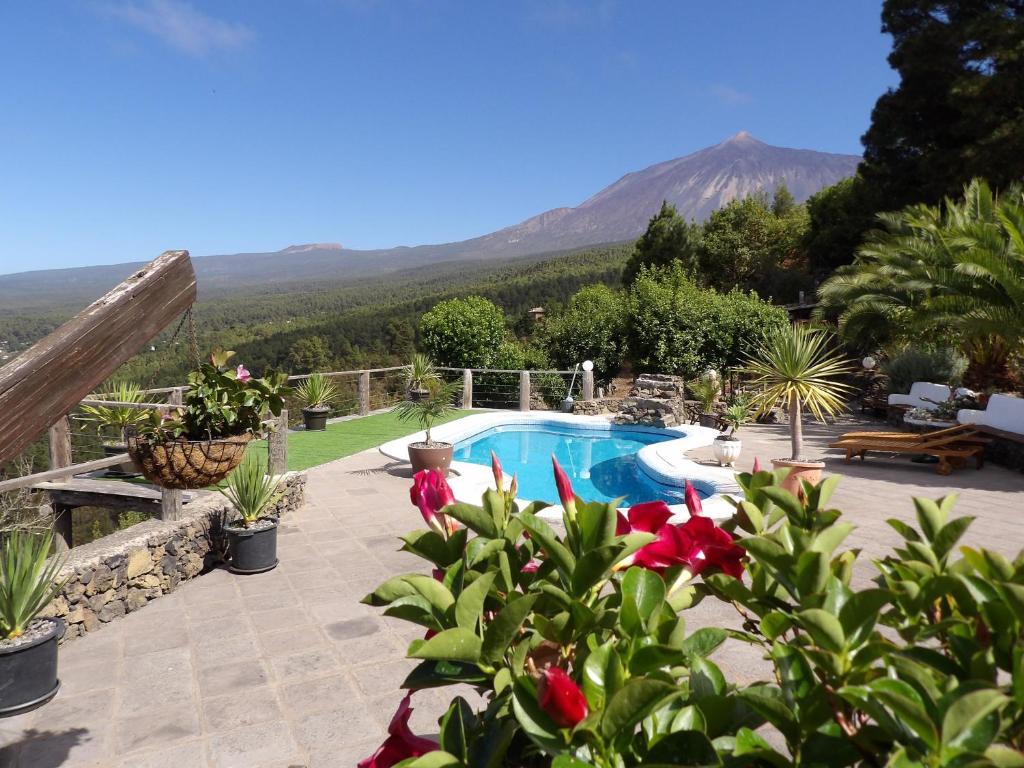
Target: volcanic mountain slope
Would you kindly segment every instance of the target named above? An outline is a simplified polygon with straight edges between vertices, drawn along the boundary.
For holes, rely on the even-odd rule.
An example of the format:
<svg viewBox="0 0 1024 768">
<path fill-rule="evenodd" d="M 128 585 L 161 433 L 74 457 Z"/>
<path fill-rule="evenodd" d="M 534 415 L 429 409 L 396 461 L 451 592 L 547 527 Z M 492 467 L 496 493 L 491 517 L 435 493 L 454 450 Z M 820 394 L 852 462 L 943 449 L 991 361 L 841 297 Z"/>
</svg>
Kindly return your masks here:
<svg viewBox="0 0 1024 768">
<path fill-rule="evenodd" d="M 783 182 L 799 202 L 815 192 L 855 173 L 859 157 L 770 146 L 743 131 L 714 146 L 628 174 L 574 208 L 556 208 L 497 232 L 455 243 L 359 251 L 332 244 L 295 245 L 280 251 L 197 257 L 194 261 L 201 291 L 207 295 L 261 286 L 268 291 L 291 282 L 319 279 L 340 279 L 377 275 L 444 262 L 512 257 L 575 249 L 584 246 L 625 241 L 639 236 L 664 199 L 675 205 L 684 218 L 702 220 L 727 202 L 762 191 L 770 193 Z M 94 299 L 131 273 L 134 264 L 0 275 L 0 306 L 11 308 L 84 298 Z M 170 247 L 188 247 L 185 242 Z"/>
</svg>

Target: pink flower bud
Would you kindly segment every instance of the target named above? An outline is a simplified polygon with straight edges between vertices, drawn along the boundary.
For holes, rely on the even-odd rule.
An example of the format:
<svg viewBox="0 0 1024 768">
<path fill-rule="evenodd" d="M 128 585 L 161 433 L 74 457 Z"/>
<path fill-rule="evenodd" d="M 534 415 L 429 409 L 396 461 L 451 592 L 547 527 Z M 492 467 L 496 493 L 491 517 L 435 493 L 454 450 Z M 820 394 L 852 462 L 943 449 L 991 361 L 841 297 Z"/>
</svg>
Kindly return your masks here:
<svg viewBox="0 0 1024 768">
<path fill-rule="evenodd" d="M 560 668 L 555 666 L 546 668 L 539 683 L 538 694 L 540 706 L 560 728 L 573 728 L 587 716 L 589 711 L 583 692 L 566 672 Z"/>
</svg>

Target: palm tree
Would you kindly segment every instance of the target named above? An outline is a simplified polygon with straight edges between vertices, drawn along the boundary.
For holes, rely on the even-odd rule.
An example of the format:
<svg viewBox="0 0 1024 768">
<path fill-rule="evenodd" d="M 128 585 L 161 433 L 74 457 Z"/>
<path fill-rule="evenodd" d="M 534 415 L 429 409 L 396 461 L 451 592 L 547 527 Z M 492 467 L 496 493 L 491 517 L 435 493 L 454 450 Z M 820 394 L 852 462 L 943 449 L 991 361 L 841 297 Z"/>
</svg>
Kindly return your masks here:
<svg viewBox="0 0 1024 768">
<path fill-rule="evenodd" d="M 919 205 L 878 217 L 886 230 L 872 233 L 859 251 L 856 263 L 841 268 L 819 288 L 823 314 L 838 313 L 841 332 L 848 339 L 874 343 L 908 333 L 913 337 L 952 341 L 966 348 L 1006 349 L 1010 355 L 1024 343 L 1024 187 L 1013 186 L 997 199 L 985 181 L 976 179 L 965 187 L 963 200 L 946 199 L 942 207 Z"/>
<path fill-rule="evenodd" d="M 754 405 L 762 414 L 770 411 L 780 399 L 788 405 L 791 437 L 791 461 L 803 461 L 802 413 L 805 407 L 820 421 L 841 411 L 845 406 L 844 397 L 853 391 L 850 386 L 835 379 L 851 372 L 853 368 L 846 360 L 831 350 L 831 333 L 802 324 L 792 327 L 766 339 L 758 351 L 746 364 L 746 371 L 754 376 L 751 386 L 763 388 L 754 398 Z"/>
</svg>

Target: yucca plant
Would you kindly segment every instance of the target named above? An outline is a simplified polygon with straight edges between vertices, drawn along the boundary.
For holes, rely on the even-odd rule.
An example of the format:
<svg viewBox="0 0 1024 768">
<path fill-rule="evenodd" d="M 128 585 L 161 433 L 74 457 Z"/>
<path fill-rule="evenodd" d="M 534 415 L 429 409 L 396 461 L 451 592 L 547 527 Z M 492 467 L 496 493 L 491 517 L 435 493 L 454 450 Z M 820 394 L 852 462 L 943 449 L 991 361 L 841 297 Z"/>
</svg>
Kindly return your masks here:
<svg viewBox="0 0 1024 768">
<path fill-rule="evenodd" d="M 224 486 L 218 489 L 231 503 L 237 512 L 244 527 L 250 527 L 265 516 L 266 510 L 276 504 L 285 492 L 280 487 L 279 478 L 267 474 L 267 464 L 259 455 L 249 452 L 240 466 L 229 475 Z"/>
<path fill-rule="evenodd" d="M 853 371 L 853 365 L 831 349 L 831 335 L 824 330 L 802 325 L 792 327 L 766 339 L 756 354 L 747 361 L 745 370 L 755 377 L 750 385 L 763 388 L 754 397 L 753 405 L 762 414 L 771 410 L 780 399 L 789 406 L 792 461 L 802 461 L 803 448 L 802 415 L 804 406 L 820 421 L 843 410 L 845 406 L 844 397 L 852 393 L 852 387 L 836 379 Z"/>
<path fill-rule="evenodd" d="M 66 582 L 58 581 L 58 575 L 65 562 L 65 557 L 48 558 L 54 540 L 51 532 L 41 535 L 22 530 L 16 530 L 5 534 L 0 552 L 0 639 L 12 639 L 21 636 L 28 626 L 61 590 Z"/>
<path fill-rule="evenodd" d="M 736 397 L 733 403 L 728 406 L 722 415 L 722 419 L 731 429 L 731 434 L 736 435 L 742 427 L 751 421 L 753 415 L 751 410 L 753 409 L 751 396 L 747 394 L 743 394 Z"/>
<path fill-rule="evenodd" d="M 453 402 L 457 394 L 461 389 L 461 382 L 454 382 L 447 384 L 442 384 L 438 379 L 428 390 L 428 394 L 420 400 L 407 400 L 401 402 L 393 408 L 400 422 L 415 420 L 425 432 L 425 443 L 429 446 L 434 445 L 431 435 L 431 429 L 435 421 L 451 413 L 454 409 Z"/>
<path fill-rule="evenodd" d="M 430 358 L 426 354 L 416 353 L 411 356 L 409 365 L 406 370 L 406 390 L 411 391 L 420 391 L 429 390 L 435 385 L 441 383 L 440 375 Z"/>
<path fill-rule="evenodd" d="M 689 388 L 699 402 L 702 412 L 707 413 L 712 413 L 716 402 L 721 391 L 721 383 L 717 376 L 713 375 L 710 372 L 703 375 L 689 384 Z"/>
<path fill-rule="evenodd" d="M 80 408 L 84 416 L 83 421 L 92 424 L 99 435 L 106 429 L 114 430 L 118 441 L 123 440 L 124 431 L 129 427 L 142 425 L 150 419 L 150 410 L 146 409 L 111 406 L 94 406 L 85 405 Z M 94 399 L 112 400 L 123 403 L 137 403 L 144 402 L 144 392 L 137 384 L 130 382 L 122 382 L 115 385 L 111 392 L 100 395 Z"/>
<path fill-rule="evenodd" d="M 313 373 L 301 382 L 295 389 L 297 396 L 305 403 L 305 407 L 315 409 L 327 407 L 339 395 L 339 388 L 332 379 L 321 373 Z"/>
</svg>

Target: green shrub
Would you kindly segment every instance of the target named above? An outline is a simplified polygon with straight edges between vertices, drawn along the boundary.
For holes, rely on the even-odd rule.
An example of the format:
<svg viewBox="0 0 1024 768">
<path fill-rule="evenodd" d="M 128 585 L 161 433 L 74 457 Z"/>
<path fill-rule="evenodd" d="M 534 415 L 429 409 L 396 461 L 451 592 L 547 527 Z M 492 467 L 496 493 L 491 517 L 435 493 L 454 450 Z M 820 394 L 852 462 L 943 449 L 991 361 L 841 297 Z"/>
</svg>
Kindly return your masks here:
<svg viewBox="0 0 1024 768">
<path fill-rule="evenodd" d="M 908 394 L 914 381 L 930 382 L 958 386 L 968 366 L 967 358 L 952 348 L 929 349 L 914 347 L 906 347 L 882 364 L 882 371 L 889 377 L 891 393 Z"/>
<path fill-rule="evenodd" d="M 421 317 L 420 328 L 423 346 L 428 355 L 441 366 L 460 368 L 481 368 L 494 367 L 499 348 L 506 334 L 504 312 L 489 300 L 476 296 L 441 301 Z"/>
<path fill-rule="evenodd" d="M 595 379 L 602 382 L 609 381 L 618 372 L 625 354 L 627 312 L 623 295 L 601 284 L 584 287 L 572 297 L 565 312 L 548 320 L 539 335 L 546 347 L 553 363 L 558 369 L 572 370 L 586 359 L 593 360 Z"/>
</svg>

